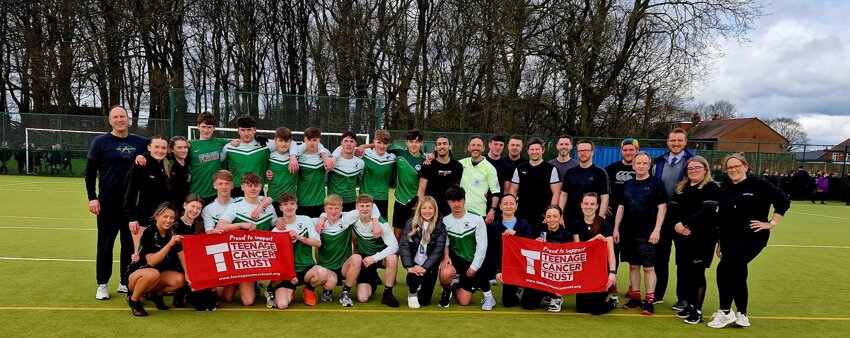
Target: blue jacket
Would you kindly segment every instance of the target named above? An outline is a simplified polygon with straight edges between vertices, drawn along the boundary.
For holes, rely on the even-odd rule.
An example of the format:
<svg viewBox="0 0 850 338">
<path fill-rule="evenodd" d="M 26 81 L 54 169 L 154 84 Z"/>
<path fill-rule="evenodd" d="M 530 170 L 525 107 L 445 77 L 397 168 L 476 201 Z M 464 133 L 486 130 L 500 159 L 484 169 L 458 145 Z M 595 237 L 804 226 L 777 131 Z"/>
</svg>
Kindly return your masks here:
<svg viewBox="0 0 850 338">
<path fill-rule="evenodd" d="M 655 158 L 653 162 L 654 170 L 654 176 L 660 180 L 661 180 L 665 164 L 668 160 L 670 153 L 669 151 Z M 681 161 L 685 163 L 695 155 L 691 153 L 685 148 Z M 681 170 L 677 180 L 681 181 L 684 177 L 686 170 Z"/>
</svg>

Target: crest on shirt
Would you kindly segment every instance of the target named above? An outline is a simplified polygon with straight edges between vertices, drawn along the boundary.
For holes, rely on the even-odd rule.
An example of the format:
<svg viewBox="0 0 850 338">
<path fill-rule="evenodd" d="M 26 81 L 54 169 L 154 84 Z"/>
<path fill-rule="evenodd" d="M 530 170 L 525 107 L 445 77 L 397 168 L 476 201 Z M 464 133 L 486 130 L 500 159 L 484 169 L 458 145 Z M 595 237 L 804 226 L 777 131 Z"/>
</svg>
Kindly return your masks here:
<svg viewBox="0 0 850 338">
<path fill-rule="evenodd" d="M 418 164 L 414 166 L 414 168 L 417 172 L 420 171 L 422 166 L 419 164 Z"/>
<path fill-rule="evenodd" d="M 475 187 L 480 187 L 481 185 L 481 180 L 479 179 L 473 179 L 473 182 L 472 182 Z"/>
</svg>

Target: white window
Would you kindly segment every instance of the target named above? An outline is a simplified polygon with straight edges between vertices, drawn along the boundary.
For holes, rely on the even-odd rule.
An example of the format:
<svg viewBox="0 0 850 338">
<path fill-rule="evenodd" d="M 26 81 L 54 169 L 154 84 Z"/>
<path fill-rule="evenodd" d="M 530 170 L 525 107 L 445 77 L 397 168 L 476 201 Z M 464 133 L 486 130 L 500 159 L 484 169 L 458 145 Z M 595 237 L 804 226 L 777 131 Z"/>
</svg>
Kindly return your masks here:
<svg viewBox="0 0 850 338">
<path fill-rule="evenodd" d="M 840 154 L 842 153 L 837 152 L 833 152 L 832 155 L 832 160 L 833 162 L 837 162 L 840 161 Z"/>
</svg>

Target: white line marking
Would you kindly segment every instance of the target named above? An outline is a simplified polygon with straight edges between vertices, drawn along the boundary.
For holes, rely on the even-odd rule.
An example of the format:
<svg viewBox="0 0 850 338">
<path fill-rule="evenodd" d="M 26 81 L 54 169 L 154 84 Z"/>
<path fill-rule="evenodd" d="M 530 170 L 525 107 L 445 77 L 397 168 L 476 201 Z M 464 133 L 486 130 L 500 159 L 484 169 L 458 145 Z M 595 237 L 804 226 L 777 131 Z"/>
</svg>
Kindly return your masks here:
<svg viewBox="0 0 850 338">
<path fill-rule="evenodd" d="M 45 258 L 36 258 L 14 257 L 0 257 L 0 260 L 21 261 L 38 261 L 61 262 L 96 262 L 96 260 L 84 259 L 67 259 Z M 119 261 L 114 260 L 113 263 L 118 263 Z"/>
<path fill-rule="evenodd" d="M 58 230 L 81 231 L 97 231 L 97 229 L 81 228 L 67 228 L 45 227 L 28 227 L 4 226 L 0 226 L 0 230 Z"/>
<path fill-rule="evenodd" d="M 84 191 L 82 190 L 71 191 L 49 190 L 35 190 L 27 189 L 29 190 L 11 189 L 0 189 L 0 191 L 4 191 L 25 192 L 33 192 L 54 193 L 80 193 Z"/>
<path fill-rule="evenodd" d="M 0 184 L 0 186 L 6 187 L 7 186 L 14 186 L 30 184 L 40 183 L 38 182 L 22 182 L 18 183 L 14 183 L 4 184 Z"/>
<path fill-rule="evenodd" d="M 806 213 L 794 211 L 788 211 L 789 213 L 805 215 L 812 216 L 824 217 L 829 218 L 839 219 L 846 220 L 850 220 L 850 218 L 844 217 L 835 216 L 816 214 L 810 213 Z"/>
<path fill-rule="evenodd" d="M 93 218 L 91 219 L 68 218 L 45 217 L 27 216 L 2 215 L 0 215 L 0 218 L 4 218 L 27 219 L 36 219 L 51 220 L 74 221 L 92 221 L 97 220 Z"/>
<path fill-rule="evenodd" d="M 797 245 L 777 244 L 769 244 L 768 247 L 780 247 L 801 248 L 819 248 L 840 249 L 850 249 L 850 247 L 846 246 L 838 246 L 816 245 Z"/>
</svg>

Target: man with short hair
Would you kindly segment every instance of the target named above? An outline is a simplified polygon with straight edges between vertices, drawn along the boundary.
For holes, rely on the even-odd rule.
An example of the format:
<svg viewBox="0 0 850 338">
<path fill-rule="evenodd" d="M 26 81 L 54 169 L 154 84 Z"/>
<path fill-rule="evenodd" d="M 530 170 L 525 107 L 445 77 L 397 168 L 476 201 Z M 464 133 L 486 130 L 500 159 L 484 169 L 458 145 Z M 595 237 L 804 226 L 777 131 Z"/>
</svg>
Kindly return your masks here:
<svg viewBox="0 0 850 338">
<path fill-rule="evenodd" d="M 141 155 L 146 149 L 149 139 L 129 133 L 129 119 L 127 111 L 121 106 L 116 105 L 109 110 L 108 121 L 113 130 L 95 138 L 91 144 L 88 153 L 85 174 L 85 182 L 88 199 L 88 210 L 97 217 L 97 244 L 96 277 L 98 285 L 95 299 L 102 300 L 109 300 L 108 282 L 112 275 L 113 261 L 113 249 L 116 236 L 120 235 L 120 259 L 119 270 L 121 275 L 125 274 L 130 263 L 134 247 L 132 236 L 123 208 L 124 182 L 136 156 Z M 119 285 L 117 292 L 128 293 L 127 285 Z"/>
<path fill-rule="evenodd" d="M 627 181 L 624 185 L 624 193 L 620 200 L 615 218 L 613 237 L 615 242 L 621 243 L 624 260 L 630 263 L 630 287 L 628 292 L 629 302 L 622 307 L 628 310 L 641 308 L 644 315 L 654 315 L 655 292 L 657 288 L 655 270 L 661 264 L 668 264 L 657 260 L 657 248 L 661 235 L 661 228 L 665 218 L 668 197 L 660 180 L 650 175 L 649 171 L 651 159 L 647 153 L 641 152 L 634 156 L 633 166 L 636 175 L 635 179 Z M 643 268 L 646 296 L 642 304 L 640 292 L 641 268 Z"/>
<path fill-rule="evenodd" d="M 356 190 L 365 167 L 365 162 L 360 158 L 353 155 L 357 146 L 356 134 L 351 131 L 342 134 L 341 144 L 333 153 L 335 164 L 334 169 L 328 173 L 327 185 L 328 189 L 328 195 L 337 194 L 342 200 L 342 210 L 355 210 L 357 193 Z M 327 203 L 325 203 L 325 209 L 327 209 Z"/>
<path fill-rule="evenodd" d="M 558 171 L 560 180 L 562 181 L 567 170 L 580 165 L 576 159 L 569 157 L 573 148 L 571 135 L 563 134 L 559 136 L 556 147 L 559 156 L 550 160 L 549 163 L 556 167 Z"/>
<path fill-rule="evenodd" d="M 508 191 L 511 178 L 513 174 L 514 167 L 507 159 L 502 157 L 502 154 L 504 150 L 506 140 L 504 136 L 500 134 L 495 134 L 490 137 L 487 145 L 488 151 L 486 158 L 493 166 L 498 173 L 499 184 L 502 191 Z"/>
<path fill-rule="evenodd" d="M 199 132 L 199 138 L 190 140 L 190 149 L 188 159 L 191 180 L 189 192 L 197 194 L 204 199 L 206 205 L 216 198 L 216 190 L 213 189 L 213 177 L 217 171 L 222 170 L 221 159 L 222 148 L 229 143 L 229 140 L 222 138 L 214 138 L 212 137 L 216 127 L 216 118 L 210 111 L 204 111 L 197 116 L 197 125 Z"/>
<path fill-rule="evenodd" d="M 314 307 L 317 303 L 315 288 L 325 283 L 326 269 L 316 264 L 313 253 L 314 248 L 320 248 L 322 244 L 320 237 L 315 228 L 314 220 L 307 216 L 297 215 L 298 200 L 295 194 L 288 192 L 284 192 L 279 196 L 278 200 L 283 216 L 277 220 L 273 232 L 289 232 L 293 243 L 293 255 L 296 277 L 290 280 L 271 281 L 266 294 L 267 308 L 275 307 L 282 310 L 288 308 L 294 298 L 296 287 L 300 284 L 304 284 L 303 291 L 303 300 L 305 305 Z"/>
<path fill-rule="evenodd" d="M 616 211 L 619 201 L 622 196 L 623 186 L 626 181 L 633 179 L 635 174 L 632 166 L 634 157 L 639 149 L 639 141 L 633 138 L 626 138 L 621 143 L 621 160 L 610 164 L 605 169 L 608 175 L 610 182 L 611 193 L 609 199 L 608 215 L 613 215 Z"/>
<path fill-rule="evenodd" d="M 413 211 L 418 200 L 416 197 L 419 189 L 419 173 L 427 159 L 422 151 L 424 135 L 420 130 L 414 129 L 407 132 L 406 139 L 406 148 L 394 146 L 389 150 L 396 155 L 395 192 L 395 200 L 393 212 L 392 223 L 394 234 L 397 240 L 401 237 L 404 227 L 408 219 L 413 216 Z"/>
<path fill-rule="evenodd" d="M 687 142 L 687 132 L 679 127 L 668 132 L 667 143 L 669 151 L 656 158 L 653 164 L 653 176 L 663 182 L 669 200 L 672 196 L 677 185 L 685 176 L 687 161 L 694 156 L 685 149 Z M 673 244 L 674 230 L 673 224 L 665 223 L 661 233 L 661 239 L 656 246 L 657 254 L 657 265 L 655 271 L 657 279 L 655 303 L 661 304 L 666 293 L 669 276 L 669 262 Z M 684 275 L 678 275 L 677 269 L 677 279 L 676 292 L 678 299 L 672 308 L 677 311 L 683 310 L 687 304 L 686 293 L 681 283 L 686 279 Z"/>
<path fill-rule="evenodd" d="M 239 137 L 239 144 L 235 146 L 230 143 L 226 144 L 222 150 L 222 158 L 227 160 L 229 170 L 233 173 L 234 177 L 233 183 L 234 187 L 231 193 L 234 197 L 239 197 L 244 196 L 244 192 L 241 186 L 241 177 L 246 173 L 253 173 L 261 177 L 261 184 L 265 183 L 265 176 L 269 160 L 270 151 L 265 143 L 262 143 L 255 139 L 257 122 L 252 115 L 241 115 L 236 121 Z"/>
<path fill-rule="evenodd" d="M 461 178 L 460 185 L 466 191 L 465 202 L 466 209 L 472 213 L 484 218 L 486 224 L 493 221 L 495 217 L 495 210 L 498 205 L 501 190 L 496 169 L 482 156 L 484 145 L 483 137 L 479 135 L 474 135 L 469 139 L 468 150 L 470 156 L 459 161 L 463 167 L 463 174 Z M 493 196 L 488 198 L 489 194 Z"/>
<path fill-rule="evenodd" d="M 360 184 L 360 193 L 372 196 L 374 203 L 378 208 L 384 217 L 388 217 L 389 186 L 395 169 L 396 155 L 387 151 L 388 147 L 391 142 L 391 137 L 388 131 L 384 130 L 376 130 L 373 141 L 372 149 L 362 144 L 359 148 L 359 153 L 363 154 L 362 158 L 365 164 L 365 167 Z"/>
<path fill-rule="evenodd" d="M 445 192 L 452 186 L 459 184 L 463 173 L 463 166 L 456 160 L 450 157 L 451 153 L 451 143 L 447 136 L 441 135 L 436 138 L 434 151 L 436 155 L 435 160 L 430 163 L 423 166 L 419 173 L 420 180 L 417 195 L 421 198 L 426 195 L 430 196 L 435 199 L 440 215 L 448 215 L 451 211 L 445 196 Z"/>
<path fill-rule="evenodd" d="M 559 201 L 559 205 L 564 211 L 564 220 L 565 224 L 571 224 L 576 220 L 582 216 L 580 204 L 583 195 L 588 192 L 594 192 L 600 197 L 599 208 L 599 217 L 606 218 L 610 191 L 607 174 L 604 169 L 597 167 L 592 161 L 594 150 L 594 146 L 592 142 L 588 140 L 580 140 L 576 146 L 579 160 L 579 166 L 570 169 L 565 173 L 561 188 L 561 195 Z"/>
<path fill-rule="evenodd" d="M 372 197 L 367 194 L 360 194 L 357 199 L 356 213 L 349 213 L 343 217 L 343 221 L 352 225 L 356 241 L 355 252 L 363 258 L 360 271 L 356 278 L 357 286 L 357 300 L 362 303 L 368 301 L 371 296 L 376 289 L 378 278 L 377 269 L 384 268 L 384 290 L 382 298 L 382 303 L 390 307 L 398 307 L 399 303 L 392 292 L 393 287 L 395 283 L 398 266 L 398 243 L 394 236 L 390 227 L 385 221 L 381 223 L 382 232 L 379 237 L 374 236 L 372 223 L 373 201 Z M 352 216 L 357 218 L 351 221 Z"/>
<path fill-rule="evenodd" d="M 296 153 L 299 170 L 298 171 L 297 196 L 301 214 L 310 217 L 317 217 L 323 212 L 323 204 L 325 196 L 325 176 L 327 167 L 322 158 L 327 156 L 326 152 L 322 152 L 319 146 L 321 132 L 318 128 L 310 127 L 304 130 L 304 143 L 298 146 Z"/>
<path fill-rule="evenodd" d="M 443 218 L 443 222 L 446 227 L 447 235 L 445 252 L 443 260 L 440 264 L 439 279 L 443 289 L 438 303 L 439 307 L 449 307 L 452 295 L 456 290 L 458 304 L 462 306 L 468 306 L 476 289 L 480 289 L 484 294 L 482 309 L 486 311 L 492 310 L 496 303 L 486 276 L 477 273 L 481 268 L 485 258 L 488 244 L 486 225 L 479 216 L 469 213 L 465 204 L 465 190 L 461 187 L 453 186 L 446 193 L 452 212 Z M 456 286 L 452 284 L 453 277 L 459 273 L 459 281 Z"/>
<path fill-rule="evenodd" d="M 361 256 L 353 254 L 352 245 L 352 230 L 351 223 L 342 222 L 343 200 L 339 195 L 329 194 L 325 199 L 324 210 L 327 217 L 325 221 L 327 225 L 322 226 L 321 229 L 316 229 L 320 234 L 322 245 L 318 250 L 318 264 L 325 269 L 325 282 L 323 286 L 322 301 L 328 302 L 333 300 L 333 288 L 341 281 L 345 280 L 346 292 L 350 291 L 360 271 L 362 260 Z M 348 299 L 346 303 L 350 303 L 350 297 L 346 296 Z"/>
<path fill-rule="evenodd" d="M 292 139 L 292 133 L 290 129 L 284 127 L 280 127 L 275 130 L 274 143 L 274 150 L 270 151 L 268 167 L 266 174 L 266 178 L 268 181 L 268 194 L 274 202 L 273 205 L 278 217 L 283 216 L 277 199 L 280 195 L 286 192 L 293 193 L 297 192 L 297 187 L 298 173 L 289 172 L 289 167 L 291 160 Z"/>
<path fill-rule="evenodd" d="M 269 230 L 276 224 L 277 218 L 276 214 L 269 203 L 256 218 L 251 215 L 257 207 L 261 205 L 261 199 L 265 199 L 260 194 L 262 187 L 262 180 L 260 176 L 252 172 L 247 172 L 242 175 L 241 180 L 245 197 L 228 205 L 220 217 L 215 229 L 214 233 L 224 233 L 228 231 L 240 229 L 249 230 Z M 238 287 L 243 306 L 253 306 L 255 295 L 254 282 L 243 282 L 236 284 L 231 284 L 218 288 L 219 297 L 225 302 L 232 302 Z"/>
<path fill-rule="evenodd" d="M 538 232 L 546 229 L 539 229 L 543 223 L 543 215 L 548 206 L 558 204 L 561 184 L 557 169 L 551 163 L 543 161 L 543 141 L 535 137 L 530 140 L 528 146 L 529 162 L 521 164 L 516 168 L 511 179 L 510 194 L 517 196 L 517 205 L 516 216 L 525 219 Z"/>
</svg>

